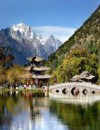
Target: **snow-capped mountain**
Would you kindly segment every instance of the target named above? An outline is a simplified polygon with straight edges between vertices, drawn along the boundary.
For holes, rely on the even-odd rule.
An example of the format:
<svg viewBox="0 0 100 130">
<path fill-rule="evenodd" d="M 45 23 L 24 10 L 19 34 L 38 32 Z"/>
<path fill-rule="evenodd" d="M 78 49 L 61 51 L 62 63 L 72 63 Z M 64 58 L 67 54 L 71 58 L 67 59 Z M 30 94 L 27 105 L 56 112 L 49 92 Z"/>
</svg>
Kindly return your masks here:
<svg viewBox="0 0 100 130">
<path fill-rule="evenodd" d="M 36 35 L 33 31 L 31 27 L 24 25 L 26 24 L 21 23 L 20 24 L 14 25 L 11 27 L 11 36 L 16 39 L 17 37 L 18 36 L 20 35 L 22 37 L 29 40 L 32 40 L 36 38 Z M 16 32 L 18 35 L 14 35 L 13 32 Z"/>
<path fill-rule="evenodd" d="M 47 59 L 49 55 L 56 51 L 58 48 L 62 43 L 60 40 L 53 38 L 55 37 L 51 35 L 47 40 L 43 40 L 42 36 L 41 35 L 37 35 L 34 30 L 34 29 L 22 23 L 14 25 L 11 27 L 9 27 L 5 29 L 2 29 L 0 32 L 0 45 L 10 46 L 13 50 L 14 56 L 15 57 L 14 62 L 18 64 L 23 64 L 27 63 L 26 58 L 34 55 L 38 55 L 44 57 L 46 59 Z"/>
<path fill-rule="evenodd" d="M 45 50 L 45 51 L 48 55 L 48 56 L 54 52 L 58 49 L 58 47 L 62 45 L 62 42 L 59 40 L 57 38 L 56 40 L 52 34 L 45 42 L 44 46 Z"/>
</svg>

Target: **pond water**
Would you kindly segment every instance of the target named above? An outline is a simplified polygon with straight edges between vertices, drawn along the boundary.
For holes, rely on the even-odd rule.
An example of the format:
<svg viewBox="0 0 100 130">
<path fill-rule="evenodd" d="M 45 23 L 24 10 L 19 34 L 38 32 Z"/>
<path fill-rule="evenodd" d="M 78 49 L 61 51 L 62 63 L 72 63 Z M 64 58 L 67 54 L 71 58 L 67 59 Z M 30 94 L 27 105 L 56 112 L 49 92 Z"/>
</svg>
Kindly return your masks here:
<svg viewBox="0 0 100 130">
<path fill-rule="evenodd" d="M 100 130 L 100 101 L 95 101 L 97 102 L 83 104 L 78 103 L 64 102 L 57 100 L 50 99 L 49 97 L 45 97 L 44 94 L 33 94 L 32 92 L 28 92 L 12 93 L 8 92 L 10 93 L 0 93 L 0 130 Z M 67 99 L 62 99 L 65 100 Z"/>
</svg>

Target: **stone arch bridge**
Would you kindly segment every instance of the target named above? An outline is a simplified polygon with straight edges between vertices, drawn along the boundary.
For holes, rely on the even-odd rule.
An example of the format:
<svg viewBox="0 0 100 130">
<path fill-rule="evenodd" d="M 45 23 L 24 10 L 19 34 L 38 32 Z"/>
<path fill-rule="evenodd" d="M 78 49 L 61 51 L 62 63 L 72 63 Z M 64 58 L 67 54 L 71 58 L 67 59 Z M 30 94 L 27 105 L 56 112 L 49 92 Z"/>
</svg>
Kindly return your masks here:
<svg viewBox="0 0 100 130">
<path fill-rule="evenodd" d="M 74 95 L 72 96 L 85 95 L 90 94 L 91 95 L 100 94 L 100 86 L 87 82 L 68 82 L 70 83 L 65 83 L 57 84 L 49 86 L 49 91 L 50 95 L 61 97 L 59 96 L 63 97 L 66 97 L 66 95 Z"/>
</svg>

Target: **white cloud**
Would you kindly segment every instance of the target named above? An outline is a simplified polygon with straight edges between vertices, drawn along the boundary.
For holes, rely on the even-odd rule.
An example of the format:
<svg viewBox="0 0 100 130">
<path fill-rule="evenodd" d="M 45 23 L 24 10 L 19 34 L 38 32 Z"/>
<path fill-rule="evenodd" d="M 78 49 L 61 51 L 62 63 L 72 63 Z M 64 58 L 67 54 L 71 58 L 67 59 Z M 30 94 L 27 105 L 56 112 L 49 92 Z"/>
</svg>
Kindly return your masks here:
<svg viewBox="0 0 100 130">
<path fill-rule="evenodd" d="M 36 26 L 38 27 L 33 27 L 33 30 L 39 34 L 41 34 L 44 39 L 47 39 L 50 35 L 54 35 L 54 37 L 62 41 L 63 42 L 67 40 L 68 40 L 69 37 L 72 36 L 72 35 L 75 31 L 77 29 L 73 28 L 64 27 L 56 26 Z"/>
</svg>

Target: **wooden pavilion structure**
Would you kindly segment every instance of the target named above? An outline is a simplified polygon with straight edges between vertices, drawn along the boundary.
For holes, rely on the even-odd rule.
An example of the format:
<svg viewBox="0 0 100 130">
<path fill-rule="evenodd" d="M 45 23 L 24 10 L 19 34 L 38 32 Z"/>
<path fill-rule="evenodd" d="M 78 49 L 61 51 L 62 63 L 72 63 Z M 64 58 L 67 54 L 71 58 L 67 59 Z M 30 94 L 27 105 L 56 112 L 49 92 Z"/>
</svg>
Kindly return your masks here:
<svg viewBox="0 0 100 130">
<path fill-rule="evenodd" d="M 47 85 L 49 80 L 51 77 L 49 74 L 46 74 L 46 71 L 50 69 L 49 68 L 43 65 L 44 58 L 43 60 L 43 58 L 38 56 L 33 56 L 35 57 L 31 57 L 27 58 L 28 62 L 29 60 L 30 66 L 25 67 L 24 70 L 28 72 L 30 72 L 31 76 L 31 83 L 37 87 L 42 87 L 43 85 Z"/>
</svg>

